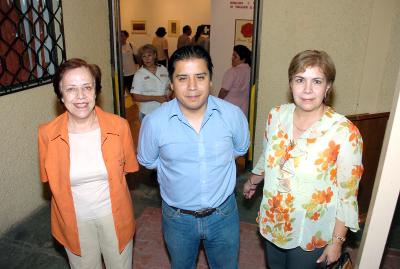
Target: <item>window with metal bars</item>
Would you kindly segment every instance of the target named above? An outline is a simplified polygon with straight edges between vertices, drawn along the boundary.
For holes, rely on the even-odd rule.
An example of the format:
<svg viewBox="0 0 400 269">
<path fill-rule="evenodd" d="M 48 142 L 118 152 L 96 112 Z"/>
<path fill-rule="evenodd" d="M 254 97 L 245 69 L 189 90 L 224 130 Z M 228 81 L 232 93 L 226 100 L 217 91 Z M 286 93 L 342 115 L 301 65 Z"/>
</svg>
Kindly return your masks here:
<svg viewBox="0 0 400 269">
<path fill-rule="evenodd" d="M 0 96 L 27 89 L 45 84 L 50 83 L 56 69 L 66 58 L 63 28 L 62 9 L 61 0 L 0 0 Z"/>
</svg>

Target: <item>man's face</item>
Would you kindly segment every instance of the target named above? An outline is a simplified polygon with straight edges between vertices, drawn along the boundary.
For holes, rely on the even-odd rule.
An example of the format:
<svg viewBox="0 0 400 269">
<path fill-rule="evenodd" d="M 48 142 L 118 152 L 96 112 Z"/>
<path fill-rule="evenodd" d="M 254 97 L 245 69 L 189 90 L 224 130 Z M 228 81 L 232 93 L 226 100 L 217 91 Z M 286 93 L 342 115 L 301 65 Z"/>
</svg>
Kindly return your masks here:
<svg viewBox="0 0 400 269">
<path fill-rule="evenodd" d="M 179 103 L 181 110 L 184 115 L 205 112 L 207 105 L 207 101 L 212 83 L 205 59 L 193 58 L 192 59 L 188 59 L 177 61 L 175 65 L 175 70 L 172 77 L 171 87 Z"/>
</svg>

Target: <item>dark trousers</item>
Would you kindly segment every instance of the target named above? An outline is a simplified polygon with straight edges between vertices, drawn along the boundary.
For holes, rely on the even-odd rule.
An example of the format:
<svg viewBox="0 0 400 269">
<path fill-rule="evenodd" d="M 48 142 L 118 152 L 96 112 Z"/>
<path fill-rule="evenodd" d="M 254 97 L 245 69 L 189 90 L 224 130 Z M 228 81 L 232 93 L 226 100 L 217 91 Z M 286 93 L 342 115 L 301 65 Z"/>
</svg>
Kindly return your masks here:
<svg viewBox="0 0 400 269">
<path fill-rule="evenodd" d="M 127 92 L 128 93 L 129 93 L 131 89 L 134 76 L 135 75 L 130 75 L 132 76 L 124 76 L 123 79 L 123 87 Z"/>
<path fill-rule="evenodd" d="M 167 67 L 167 60 L 159 60 L 157 63 L 166 67 Z"/>
<path fill-rule="evenodd" d="M 317 259 L 323 254 L 324 248 L 317 248 L 312 251 L 306 251 L 299 247 L 292 249 L 283 249 L 278 247 L 272 243 L 265 239 L 266 244 L 265 247 L 266 256 L 268 267 L 270 269 L 314 269 L 323 268 L 323 263 L 320 264 L 316 263 Z"/>
</svg>

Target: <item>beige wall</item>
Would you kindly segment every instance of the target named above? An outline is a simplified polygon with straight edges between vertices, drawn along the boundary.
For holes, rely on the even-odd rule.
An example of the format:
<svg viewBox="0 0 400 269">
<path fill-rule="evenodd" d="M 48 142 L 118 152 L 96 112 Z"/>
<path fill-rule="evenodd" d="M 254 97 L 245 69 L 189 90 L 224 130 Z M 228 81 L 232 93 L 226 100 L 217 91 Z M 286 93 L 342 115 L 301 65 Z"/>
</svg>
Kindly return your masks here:
<svg viewBox="0 0 400 269">
<path fill-rule="evenodd" d="M 0 113 L 1 117 L 0 126 L 1 133 L 0 138 L 0 151 L 2 155 L 0 165 L 0 234 L 7 230 L 11 225 L 25 217 L 45 202 L 42 185 L 39 180 L 37 149 L 37 128 L 39 124 L 48 121 L 56 116 L 56 101 L 50 84 L 43 86 L 0 97 Z M 103 72 L 103 82 L 102 107 L 108 111 L 113 111 L 113 101 L 111 87 L 111 76 L 109 32 L 108 19 L 108 5 L 107 0 L 88 0 L 84 1 L 76 0 L 63 1 L 64 25 L 67 57 L 82 57 L 91 62 L 99 64 Z"/>
<path fill-rule="evenodd" d="M 319 1 L 307 0 L 297 1 L 295 5 L 289 1 L 278 1 L 264 0 L 262 10 L 259 77 L 257 107 L 255 147 L 255 160 L 257 160 L 262 148 L 262 136 L 268 111 L 275 105 L 287 102 L 288 89 L 287 70 L 291 58 L 297 53 L 306 49 L 318 49 L 327 51 L 332 57 L 336 65 L 337 71 L 334 108 L 340 113 L 345 114 L 372 113 L 390 110 L 399 64 L 400 43 L 399 18 L 400 2 L 393 0 L 357 0 Z"/>
</svg>

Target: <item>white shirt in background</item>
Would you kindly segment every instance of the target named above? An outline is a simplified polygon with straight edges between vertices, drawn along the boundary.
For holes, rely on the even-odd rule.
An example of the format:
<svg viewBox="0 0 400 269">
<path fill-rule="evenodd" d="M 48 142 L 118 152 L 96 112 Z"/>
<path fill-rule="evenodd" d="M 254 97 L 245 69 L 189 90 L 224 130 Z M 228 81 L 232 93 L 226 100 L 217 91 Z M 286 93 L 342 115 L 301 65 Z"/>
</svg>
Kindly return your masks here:
<svg viewBox="0 0 400 269">
<path fill-rule="evenodd" d="M 135 55 L 137 54 L 137 50 L 136 49 L 131 43 L 127 42 L 125 43 L 127 44 L 122 45 L 122 54 L 123 72 L 123 76 L 129 76 L 134 75 L 138 68 L 138 66 L 134 61 L 133 57 L 134 53 Z"/>
</svg>

